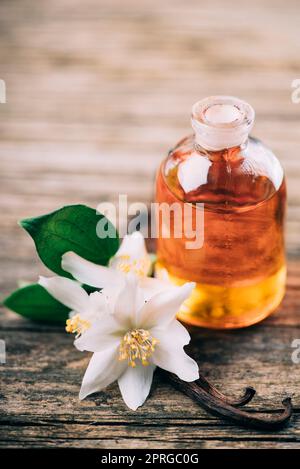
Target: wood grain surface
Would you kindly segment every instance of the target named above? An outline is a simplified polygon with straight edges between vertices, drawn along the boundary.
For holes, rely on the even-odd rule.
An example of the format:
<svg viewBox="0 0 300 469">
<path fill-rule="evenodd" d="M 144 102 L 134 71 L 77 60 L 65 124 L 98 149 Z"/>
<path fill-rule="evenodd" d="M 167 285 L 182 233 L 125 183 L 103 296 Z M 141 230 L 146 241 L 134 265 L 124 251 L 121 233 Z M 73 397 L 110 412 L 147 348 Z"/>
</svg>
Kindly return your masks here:
<svg viewBox="0 0 300 469">
<path fill-rule="evenodd" d="M 80 403 L 77 398 L 81 380 L 89 357 L 73 349 L 71 338 L 58 328 L 36 325 L 2 308 L 0 315 L 0 338 L 7 342 L 7 363 L 0 365 L 0 447 L 197 448 L 300 448 L 300 366 L 291 362 L 291 341 L 300 337 L 300 105 L 293 104 L 291 98 L 291 81 L 300 77 L 300 6 L 298 0 L 255 0 L 251 2 L 211 0 L 85 0 L 0 0 L 0 79 L 6 80 L 7 104 L 0 104 L 0 262 L 1 299 L 15 288 L 18 279 L 36 281 L 38 275 L 46 272 L 37 258 L 32 242 L 16 223 L 21 218 L 46 213 L 63 205 L 80 202 L 94 207 L 102 201 L 116 201 L 119 193 L 128 194 L 129 202 L 150 202 L 153 196 L 153 184 L 156 168 L 170 147 L 190 130 L 189 117 L 191 106 L 196 100 L 211 94 L 231 94 L 249 101 L 256 110 L 255 135 L 271 146 L 282 162 L 287 174 L 289 202 L 286 239 L 289 268 L 287 295 L 278 312 L 262 324 L 245 330 L 224 333 L 192 329 L 192 352 L 197 358 L 204 374 L 225 393 L 238 395 L 246 384 L 255 386 L 258 394 L 248 408 L 255 412 L 280 410 L 281 399 L 288 394 L 293 396 L 295 414 L 290 425 L 276 434 L 238 428 L 209 415 L 186 397 L 156 379 L 149 400 L 138 412 L 130 412 L 122 402 L 116 385 Z"/>
</svg>

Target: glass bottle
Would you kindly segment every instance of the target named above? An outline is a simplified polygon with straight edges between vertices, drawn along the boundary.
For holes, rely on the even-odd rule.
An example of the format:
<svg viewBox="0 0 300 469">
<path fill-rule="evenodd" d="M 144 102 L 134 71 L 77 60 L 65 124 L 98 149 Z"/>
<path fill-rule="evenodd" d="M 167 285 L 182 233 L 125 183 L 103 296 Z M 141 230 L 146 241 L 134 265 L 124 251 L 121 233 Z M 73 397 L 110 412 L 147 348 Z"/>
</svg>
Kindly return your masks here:
<svg viewBox="0 0 300 469">
<path fill-rule="evenodd" d="M 283 170 L 277 158 L 261 141 L 248 136 L 254 122 L 254 111 L 250 105 L 234 97 L 222 96 L 213 96 L 197 102 L 192 109 L 192 124 L 194 134 L 183 139 L 171 150 L 159 169 L 156 187 L 156 201 L 169 207 L 175 203 L 184 210 L 187 206 L 191 209 L 188 216 L 194 219 L 201 214 L 203 235 L 202 244 L 199 248 L 188 248 L 186 233 L 181 230 L 181 235 L 175 234 L 177 220 L 171 210 L 171 229 L 168 237 L 161 232 L 166 221 L 161 213 L 158 217 L 158 228 L 156 276 L 161 277 L 167 275 L 174 284 L 179 285 L 187 281 L 195 281 L 197 287 L 178 313 L 178 318 L 187 323 L 203 327 L 223 329 L 244 327 L 259 322 L 275 310 L 284 296 L 286 273 L 283 232 L 286 196 L 286 190 Z M 192 221 L 193 226 L 199 226 Z"/>
</svg>

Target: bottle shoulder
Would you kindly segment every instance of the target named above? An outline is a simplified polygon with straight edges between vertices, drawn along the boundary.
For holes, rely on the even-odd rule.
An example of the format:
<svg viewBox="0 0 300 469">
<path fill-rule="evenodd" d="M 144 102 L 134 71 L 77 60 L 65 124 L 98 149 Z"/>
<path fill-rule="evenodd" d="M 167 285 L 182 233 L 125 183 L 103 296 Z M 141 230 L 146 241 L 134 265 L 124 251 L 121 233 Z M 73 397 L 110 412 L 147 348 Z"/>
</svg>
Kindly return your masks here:
<svg viewBox="0 0 300 469">
<path fill-rule="evenodd" d="M 177 198 L 186 202 L 211 204 L 226 208 L 231 207 L 241 207 L 258 204 L 272 197 L 284 183 L 284 174 L 281 164 L 272 151 L 257 139 L 250 137 L 245 145 L 216 152 L 210 152 L 197 146 L 193 135 L 190 135 L 179 142 L 169 153 L 161 168 L 161 175 L 169 189 Z"/>
</svg>

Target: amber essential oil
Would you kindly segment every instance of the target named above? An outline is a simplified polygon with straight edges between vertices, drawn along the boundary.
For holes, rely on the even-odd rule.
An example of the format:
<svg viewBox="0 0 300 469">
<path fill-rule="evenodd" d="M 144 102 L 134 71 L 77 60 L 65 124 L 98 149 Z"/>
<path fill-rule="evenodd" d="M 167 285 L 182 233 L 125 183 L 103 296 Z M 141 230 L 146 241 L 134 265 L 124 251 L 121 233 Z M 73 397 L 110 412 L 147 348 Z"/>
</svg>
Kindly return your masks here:
<svg viewBox="0 0 300 469">
<path fill-rule="evenodd" d="M 193 211 L 203 210 L 203 245 L 196 249 L 186 249 L 186 237 L 164 237 L 158 229 L 156 276 L 162 276 L 167 272 L 169 278 L 176 286 L 191 280 L 197 283 L 193 294 L 184 304 L 178 314 L 178 318 L 187 323 L 204 327 L 221 329 L 245 327 L 261 321 L 277 308 L 283 298 L 285 289 L 286 269 L 284 249 L 284 222 L 286 191 L 283 169 L 275 155 L 257 139 L 248 136 L 254 121 L 254 112 L 249 104 L 232 97 L 217 96 L 208 98 L 195 104 L 193 108 L 192 123 L 195 133 L 179 142 L 160 167 L 157 178 L 156 199 L 157 203 L 166 203 L 171 206 L 175 202 L 181 204 L 190 204 Z"/>
</svg>

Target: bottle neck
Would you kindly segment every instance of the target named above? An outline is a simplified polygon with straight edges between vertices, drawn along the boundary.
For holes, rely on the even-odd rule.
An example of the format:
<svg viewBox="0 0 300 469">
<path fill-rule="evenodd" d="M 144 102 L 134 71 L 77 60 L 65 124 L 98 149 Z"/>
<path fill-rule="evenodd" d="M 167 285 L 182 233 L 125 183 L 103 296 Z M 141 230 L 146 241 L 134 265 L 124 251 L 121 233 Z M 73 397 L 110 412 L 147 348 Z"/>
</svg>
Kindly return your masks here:
<svg viewBox="0 0 300 469">
<path fill-rule="evenodd" d="M 250 105 L 234 97 L 220 96 L 213 96 L 198 102 L 193 106 L 191 123 L 195 133 L 195 140 L 197 145 L 202 148 L 211 152 L 217 152 L 226 149 L 238 147 L 246 143 L 251 129 L 254 123 L 254 110 Z"/>
<path fill-rule="evenodd" d="M 241 152 L 245 151 L 249 141 L 248 137 L 245 142 L 240 145 L 235 146 L 227 148 L 223 148 L 219 150 L 212 150 L 204 147 L 200 145 L 195 141 L 195 150 L 203 155 L 204 154 L 209 160 L 213 162 L 222 161 L 231 162 L 235 161 L 241 157 Z"/>
</svg>

